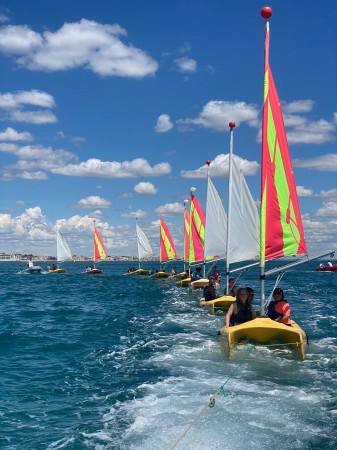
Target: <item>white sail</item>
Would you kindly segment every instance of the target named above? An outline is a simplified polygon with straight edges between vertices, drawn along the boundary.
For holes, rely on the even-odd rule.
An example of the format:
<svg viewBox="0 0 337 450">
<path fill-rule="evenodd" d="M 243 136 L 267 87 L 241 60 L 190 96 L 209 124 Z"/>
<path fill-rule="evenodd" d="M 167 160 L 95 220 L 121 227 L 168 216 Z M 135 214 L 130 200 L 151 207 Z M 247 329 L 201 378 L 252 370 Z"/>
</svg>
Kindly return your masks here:
<svg viewBox="0 0 337 450">
<path fill-rule="evenodd" d="M 228 262 L 231 263 L 244 261 L 256 258 L 259 254 L 259 233 L 260 229 L 259 222 L 259 216 L 256 204 L 250 192 L 242 172 L 239 168 L 233 157 L 232 160 L 232 184 L 231 197 L 232 201 L 231 208 L 231 216 L 229 220 L 231 221 L 230 233 L 230 237 L 228 245 Z"/>
<path fill-rule="evenodd" d="M 226 240 L 227 218 L 221 199 L 211 179 L 208 177 L 207 193 L 206 212 L 205 235 L 205 243 L 204 252 L 206 261 L 215 257 L 223 259 L 226 257 Z"/>
<path fill-rule="evenodd" d="M 56 232 L 57 244 L 57 262 L 59 262 L 67 260 L 72 258 L 72 254 L 68 245 L 65 239 L 59 230 L 57 228 Z"/>
<path fill-rule="evenodd" d="M 138 246 L 138 256 L 139 260 L 146 257 L 150 256 L 153 254 L 151 246 L 148 239 L 147 238 L 143 231 L 138 225 L 136 222 L 136 227 Z"/>
</svg>

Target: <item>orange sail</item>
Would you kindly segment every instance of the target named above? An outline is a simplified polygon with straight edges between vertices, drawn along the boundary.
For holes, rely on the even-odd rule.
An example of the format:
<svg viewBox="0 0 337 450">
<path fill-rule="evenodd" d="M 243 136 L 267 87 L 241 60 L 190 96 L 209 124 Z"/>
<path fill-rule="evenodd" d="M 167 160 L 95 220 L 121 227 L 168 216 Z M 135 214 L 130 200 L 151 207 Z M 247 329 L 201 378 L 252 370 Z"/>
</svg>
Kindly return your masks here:
<svg viewBox="0 0 337 450">
<path fill-rule="evenodd" d="M 94 223 L 94 262 L 99 260 L 103 260 L 107 258 L 108 255 L 105 247 L 99 232 Z"/>
<path fill-rule="evenodd" d="M 173 260 L 178 258 L 174 244 L 171 236 L 167 226 L 164 220 L 160 214 L 160 262 L 166 261 Z"/>
</svg>

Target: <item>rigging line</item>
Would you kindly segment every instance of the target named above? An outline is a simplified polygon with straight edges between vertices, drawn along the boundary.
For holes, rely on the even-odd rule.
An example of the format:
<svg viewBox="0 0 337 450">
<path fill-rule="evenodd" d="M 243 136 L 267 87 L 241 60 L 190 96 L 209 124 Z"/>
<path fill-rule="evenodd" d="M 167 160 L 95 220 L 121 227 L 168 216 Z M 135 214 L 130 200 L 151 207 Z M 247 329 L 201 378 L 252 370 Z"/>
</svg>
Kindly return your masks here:
<svg viewBox="0 0 337 450">
<path fill-rule="evenodd" d="M 213 408 L 215 405 L 215 401 L 216 397 L 222 393 L 223 393 L 224 397 L 226 394 L 224 388 L 224 387 L 229 381 L 236 373 L 242 364 L 242 362 L 238 364 L 237 364 L 233 371 L 230 374 L 226 380 L 214 393 L 210 398 L 210 399 L 209 403 L 202 408 L 193 420 L 186 429 L 176 441 L 170 449 L 171 450 L 175 449 L 179 443 L 186 435 L 189 431 L 195 424 L 200 418 L 202 414 L 206 411 L 207 408 Z M 254 348 L 255 347 L 251 344 L 247 344 L 247 348 L 250 353 Z"/>
</svg>

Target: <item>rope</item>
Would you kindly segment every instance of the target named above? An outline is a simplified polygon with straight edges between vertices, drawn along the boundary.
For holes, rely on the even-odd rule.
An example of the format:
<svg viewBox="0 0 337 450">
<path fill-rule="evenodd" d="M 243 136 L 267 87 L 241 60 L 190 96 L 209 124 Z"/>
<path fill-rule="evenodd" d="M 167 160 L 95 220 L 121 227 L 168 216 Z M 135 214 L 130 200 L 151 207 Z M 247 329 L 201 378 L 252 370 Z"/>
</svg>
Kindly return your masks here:
<svg viewBox="0 0 337 450">
<path fill-rule="evenodd" d="M 209 403 L 203 407 L 190 424 L 186 429 L 176 441 L 170 449 L 171 450 L 175 449 L 181 440 L 185 437 L 188 432 L 195 424 L 200 418 L 202 414 L 206 411 L 207 408 L 212 408 L 216 405 L 215 404 L 216 397 L 222 393 L 225 397 L 227 394 L 225 391 L 224 387 L 234 375 L 235 375 L 242 363 L 238 364 L 237 365 L 231 373 L 226 380 L 214 393 L 210 398 Z M 254 346 L 250 344 L 247 344 L 247 348 L 250 353 L 254 348 Z"/>
</svg>

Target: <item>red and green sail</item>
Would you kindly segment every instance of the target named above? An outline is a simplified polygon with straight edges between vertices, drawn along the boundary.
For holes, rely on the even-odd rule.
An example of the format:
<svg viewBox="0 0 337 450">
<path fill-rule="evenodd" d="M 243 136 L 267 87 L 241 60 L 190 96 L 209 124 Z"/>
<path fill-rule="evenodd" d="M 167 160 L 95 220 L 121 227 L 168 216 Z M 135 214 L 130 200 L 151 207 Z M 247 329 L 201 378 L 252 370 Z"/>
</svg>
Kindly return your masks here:
<svg viewBox="0 0 337 450">
<path fill-rule="evenodd" d="M 178 258 L 174 244 L 167 226 L 161 215 L 160 216 L 160 260 L 161 262 L 166 261 L 173 260 Z"/>
<path fill-rule="evenodd" d="M 261 188 L 261 212 L 260 257 L 261 265 L 264 265 L 264 261 L 285 256 L 301 255 L 306 253 L 306 247 L 295 182 L 280 103 L 269 63 L 269 23 L 266 21 L 265 36 L 265 53 L 264 92 L 262 134 L 262 165 Z"/>
<path fill-rule="evenodd" d="M 108 255 L 101 237 L 100 234 L 95 225 L 94 226 L 94 261 L 103 260 L 108 256 Z"/>
<path fill-rule="evenodd" d="M 191 192 L 190 205 L 190 229 L 189 252 L 189 262 L 199 262 L 204 260 L 204 251 L 205 229 L 205 214 L 195 196 Z"/>
<path fill-rule="evenodd" d="M 184 206 L 184 261 L 188 260 L 189 254 L 190 234 L 190 216 L 188 211 L 185 205 Z"/>
</svg>

